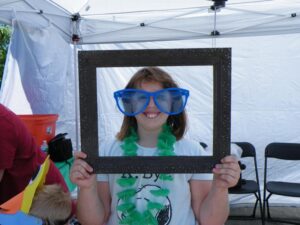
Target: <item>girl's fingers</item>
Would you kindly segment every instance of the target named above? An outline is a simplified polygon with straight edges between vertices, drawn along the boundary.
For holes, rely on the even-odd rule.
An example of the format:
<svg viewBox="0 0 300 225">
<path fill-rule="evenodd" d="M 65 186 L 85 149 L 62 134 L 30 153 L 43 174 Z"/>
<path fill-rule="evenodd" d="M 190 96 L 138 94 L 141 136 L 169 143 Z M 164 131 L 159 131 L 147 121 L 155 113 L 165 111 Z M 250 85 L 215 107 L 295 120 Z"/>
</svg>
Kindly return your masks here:
<svg viewBox="0 0 300 225">
<path fill-rule="evenodd" d="M 93 168 L 86 162 L 84 160 L 78 159 L 76 160 L 75 160 L 73 165 L 73 169 L 75 169 L 79 167 L 79 168 L 83 168 L 90 173 L 94 172 L 93 171 Z"/>
<path fill-rule="evenodd" d="M 221 164 L 216 164 L 215 168 L 224 169 L 230 169 L 238 171 L 240 171 L 240 165 L 239 167 L 238 163 L 225 163 Z"/>
<path fill-rule="evenodd" d="M 217 164 L 214 169 L 213 172 L 215 172 L 219 174 L 237 174 L 239 175 L 241 171 L 239 165 L 236 163 L 227 163 L 225 164 Z"/>
<path fill-rule="evenodd" d="M 236 156 L 234 155 L 227 155 L 229 156 L 225 156 L 225 157 L 221 159 L 221 163 L 238 163 L 238 160 Z"/>
<path fill-rule="evenodd" d="M 222 186 L 230 187 L 236 185 L 239 179 L 241 171 L 237 160 L 236 157 L 232 156 L 227 156 L 222 159 L 222 164 L 217 164 L 213 170 L 213 172 L 216 176 L 216 179 L 223 183 Z"/>
<path fill-rule="evenodd" d="M 74 155 L 75 159 L 85 159 L 87 156 L 84 152 L 80 151 L 76 151 L 75 153 L 74 151 Z"/>
<path fill-rule="evenodd" d="M 90 174 L 83 168 L 82 167 L 78 168 L 75 172 L 74 170 L 74 174 L 77 178 L 82 179 L 89 178 L 90 176 Z"/>
<path fill-rule="evenodd" d="M 235 180 L 238 180 L 240 175 L 239 173 L 235 173 L 230 170 L 224 169 L 220 170 L 216 170 L 212 171 L 215 172 L 213 173 L 220 176 L 218 177 L 226 177 L 231 178 Z"/>
<path fill-rule="evenodd" d="M 227 187 L 231 187 L 235 185 L 236 185 L 237 181 L 236 179 L 229 175 L 220 175 L 220 179 L 224 182 L 225 182 Z"/>
<path fill-rule="evenodd" d="M 90 174 L 94 171 L 93 170 L 88 164 L 84 163 L 82 164 L 84 165 L 81 164 L 74 166 L 72 170 L 74 172 L 80 172 L 82 174 L 86 176 L 86 174 Z"/>
<path fill-rule="evenodd" d="M 72 167 L 70 172 L 70 176 L 71 180 L 75 183 L 79 182 L 81 180 L 89 179 L 91 176 L 92 171 L 93 173 L 93 168 L 85 161 L 82 159 L 86 158 L 87 155 L 85 153 L 81 152 L 77 152 L 73 155 L 75 155 L 75 160 Z"/>
<path fill-rule="evenodd" d="M 80 167 L 76 167 L 78 168 L 74 168 L 70 173 L 70 178 L 72 182 L 76 183 L 81 180 L 85 180 L 90 178 L 91 176 L 91 174 L 87 172 L 84 168 Z"/>
<path fill-rule="evenodd" d="M 77 168 L 75 167 L 80 166 L 82 167 L 87 171 L 90 173 L 94 172 L 93 171 L 93 169 L 86 161 L 82 160 L 85 159 L 87 157 L 86 153 L 79 151 L 74 153 L 75 160 L 73 164 L 73 168 Z"/>
</svg>

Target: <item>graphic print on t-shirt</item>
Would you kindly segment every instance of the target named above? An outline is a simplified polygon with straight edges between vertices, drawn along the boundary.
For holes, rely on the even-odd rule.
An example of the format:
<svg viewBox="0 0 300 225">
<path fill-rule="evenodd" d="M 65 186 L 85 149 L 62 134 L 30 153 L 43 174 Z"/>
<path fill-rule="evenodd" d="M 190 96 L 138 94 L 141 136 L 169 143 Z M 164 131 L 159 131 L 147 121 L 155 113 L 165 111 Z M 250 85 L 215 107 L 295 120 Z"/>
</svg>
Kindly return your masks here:
<svg viewBox="0 0 300 225">
<path fill-rule="evenodd" d="M 143 180 L 142 184 L 137 183 L 136 190 L 136 194 L 133 199 L 134 202 L 139 212 L 143 212 L 147 208 L 147 204 L 149 201 L 153 201 L 159 203 L 163 205 L 163 208 L 159 210 L 155 209 L 151 210 L 152 214 L 156 219 L 158 223 L 158 225 L 169 225 L 172 217 L 172 209 L 171 202 L 168 196 L 164 197 L 157 197 L 152 195 L 151 192 L 153 190 L 157 190 L 164 189 L 164 187 L 162 187 L 157 183 L 159 175 L 160 174 L 142 174 L 144 175 L 139 175 L 141 180 Z M 125 218 L 126 216 L 125 214 L 119 211 L 118 212 L 118 219 L 121 220 Z M 123 174 L 122 177 L 124 178 L 128 178 L 134 176 L 130 174 Z M 124 203 L 122 199 L 118 199 L 117 203 L 117 207 L 118 206 Z M 137 175 L 136 178 L 138 178 Z M 154 182 L 155 184 L 152 183 Z"/>
</svg>

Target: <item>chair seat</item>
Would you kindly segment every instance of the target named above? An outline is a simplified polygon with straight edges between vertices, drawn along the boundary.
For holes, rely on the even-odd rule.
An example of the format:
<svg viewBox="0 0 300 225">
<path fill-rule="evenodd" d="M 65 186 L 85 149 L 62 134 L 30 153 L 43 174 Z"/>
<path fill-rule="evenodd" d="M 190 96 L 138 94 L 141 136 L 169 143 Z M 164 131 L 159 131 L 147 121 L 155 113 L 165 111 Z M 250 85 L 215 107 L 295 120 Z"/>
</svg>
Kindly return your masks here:
<svg viewBox="0 0 300 225">
<path fill-rule="evenodd" d="M 243 184 L 239 187 L 229 188 L 229 193 L 232 194 L 241 194 L 254 193 L 258 191 L 258 184 L 253 180 L 243 180 Z"/>
<path fill-rule="evenodd" d="M 300 197 L 300 184 L 298 183 L 282 182 L 278 182 L 272 181 L 267 183 L 266 188 L 270 193 L 279 195 L 295 197 Z"/>
</svg>

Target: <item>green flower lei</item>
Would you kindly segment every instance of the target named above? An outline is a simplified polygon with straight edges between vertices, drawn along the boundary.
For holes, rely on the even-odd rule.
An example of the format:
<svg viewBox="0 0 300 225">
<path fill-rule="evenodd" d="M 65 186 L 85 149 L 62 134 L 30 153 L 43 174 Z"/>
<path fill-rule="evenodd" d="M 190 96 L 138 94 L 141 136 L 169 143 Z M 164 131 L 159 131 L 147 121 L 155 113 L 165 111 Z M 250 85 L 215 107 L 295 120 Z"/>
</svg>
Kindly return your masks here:
<svg viewBox="0 0 300 225">
<path fill-rule="evenodd" d="M 124 202 L 120 205 L 116 207 L 118 211 L 126 216 L 118 223 L 124 225 L 158 225 L 157 219 L 153 216 L 152 211 L 155 210 L 161 210 L 164 206 L 160 203 L 153 201 L 149 201 L 147 204 L 147 209 L 143 212 L 139 212 L 135 204 L 135 200 L 134 196 L 137 194 L 137 190 L 133 187 L 138 178 L 134 178 L 136 177 L 124 178 L 120 177 L 117 181 L 118 185 L 124 189 L 116 194 Z M 158 156 L 174 156 L 174 144 L 176 141 L 176 137 L 172 134 L 171 129 L 168 125 L 164 124 L 162 130 L 158 136 L 157 149 L 158 147 Z M 135 130 L 132 128 L 129 136 L 123 139 L 123 143 L 121 146 L 124 156 L 137 156 L 137 151 L 138 147 L 136 143 L 138 140 L 138 136 Z M 151 190 L 150 192 L 153 196 L 158 197 L 164 197 L 168 196 L 170 192 L 169 189 L 160 189 L 158 190 Z M 165 181 L 173 181 L 173 176 L 169 174 L 159 174 L 159 179 Z"/>
</svg>

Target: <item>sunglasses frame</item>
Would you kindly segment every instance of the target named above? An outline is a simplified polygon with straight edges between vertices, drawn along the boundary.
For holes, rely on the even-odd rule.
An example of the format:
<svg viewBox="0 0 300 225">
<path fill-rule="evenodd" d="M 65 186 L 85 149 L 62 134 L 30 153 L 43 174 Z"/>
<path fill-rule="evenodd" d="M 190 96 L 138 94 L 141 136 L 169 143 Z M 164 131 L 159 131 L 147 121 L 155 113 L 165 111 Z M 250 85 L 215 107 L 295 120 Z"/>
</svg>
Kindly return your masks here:
<svg viewBox="0 0 300 225">
<path fill-rule="evenodd" d="M 211 173 L 216 163 L 219 163 L 222 157 L 230 154 L 231 103 L 231 48 L 188 48 L 183 49 L 160 49 L 132 50 L 78 51 L 79 78 L 80 128 L 81 148 L 87 155 L 86 161 L 93 167 L 95 173 L 119 174 L 128 173 Z M 99 140 L 98 127 L 97 68 L 122 67 L 144 67 L 147 66 L 213 66 L 213 131 L 212 156 L 168 156 L 160 157 L 150 156 L 127 157 L 122 156 L 118 157 L 99 157 Z"/>
<path fill-rule="evenodd" d="M 134 116 L 144 112 L 148 105 L 150 101 L 151 97 L 153 97 L 154 102 L 157 108 L 162 112 L 169 115 L 176 115 L 181 113 L 184 109 L 187 103 L 187 102 L 189 95 L 189 91 L 185 89 L 179 88 L 165 88 L 154 92 L 150 92 L 140 89 L 125 89 L 119 90 L 114 92 L 114 98 L 115 98 L 118 109 L 125 115 L 128 116 Z M 170 91 L 177 91 L 181 93 L 182 95 L 186 97 L 185 103 L 184 104 L 179 111 L 175 113 L 171 113 L 166 111 L 162 109 L 160 105 L 157 101 L 156 96 L 160 94 L 161 92 Z M 147 101 L 141 110 L 140 110 L 135 113 L 126 113 L 121 107 L 118 100 L 118 97 L 122 97 L 122 94 L 125 92 L 137 92 L 144 93 L 147 97 Z"/>
</svg>

